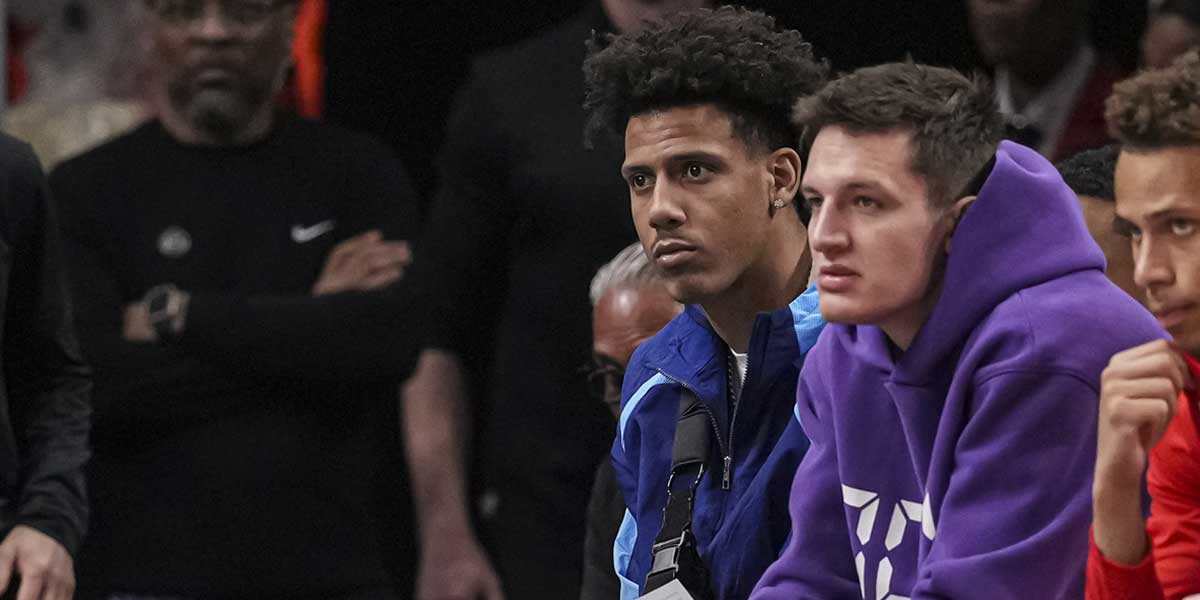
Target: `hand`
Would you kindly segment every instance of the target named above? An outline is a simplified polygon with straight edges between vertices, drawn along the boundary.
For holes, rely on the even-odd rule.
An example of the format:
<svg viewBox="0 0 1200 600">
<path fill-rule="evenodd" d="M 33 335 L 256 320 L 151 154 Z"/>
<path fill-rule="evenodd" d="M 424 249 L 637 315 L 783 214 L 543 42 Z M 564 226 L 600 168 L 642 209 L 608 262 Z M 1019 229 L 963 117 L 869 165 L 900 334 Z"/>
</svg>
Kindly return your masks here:
<svg viewBox="0 0 1200 600">
<path fill-rule="evenodd" d="M 157 341 L 158 336 L 150 323 L 148 306 L 143 302 L 135 302 L 126 306 L 123 318 L 122 336 L 127 341 L 139 343 L 151 343 Z"/>
<path fill-rule="evenodd" d="M 438 537 L 436 541 L 426 541 L 422 545 L 417 584 L 416 600 L 504 600 L 499 578 L 473 535 L 465 534 L 457 536 Z"/>
<path fill-rule="evenodd" d="M 7 590 L 15 571 L 21 578 L 16 600 L 71 600 L 75 589 L 75 579 L 72 559 L 64 547 L 52 538 L 28 526 L 16 526 L 0 544 L 0 594 Z"/>
<path fill-rule="evenodd" d="M 383 240 L 380 230 L 372 230 L 339 243 L 329 254 L 321 273 L 313 287 L 312 294 L 318 296 L 350 290 L 366 291 L 385 287 L 399 280 L 412 259 L 410 246 L 407 242 Z"/>
<path fill-rule="evenodd" d="M 159 341 L 158 331 L 151 325 L 149 303 L 144 300 L 127 305 L 124 312 L 122 334 L 126 341 L 138 343 L 151 343 Z M 168 305 L 168 312 L 171 316 L 170 326 L 175 336 L 181 334 L 186 327 L 187 314 L 190 303 L 190 294 L 186 292 L 170 286 Z"/>
<path fill-rule="evenodd" d="M 1097 477 L 1105 483 L 1132 488 L 1138 487 L 1147 464 L 1149 451 L 1161 439 L 1174 415 L 1180 391 L 1192 385 L 1190 372 L 1184 359 L 1175 347 L 1165 340 L 1158 340 L 1114 355 L 1101 377 L 1100 412 L 1098 439 Z"/>
<path fill-rule="evenodd" d="M 1148 551 L 1141 511 L 1141 478 L 1147 466 L 1150 451 L 1164 435 L 1174 415 L 1180 391 L 1193 385 L 1188 367 L 1180 353 L 1170 342 L 1159 340 L 1118 353 L 1112 358 L 1101 379 L 1097 458 L 1094 485 L 1094 538 L 1101 551 L 1112 560 L 1128 564 L 1138 563 Z"/>
</svg>

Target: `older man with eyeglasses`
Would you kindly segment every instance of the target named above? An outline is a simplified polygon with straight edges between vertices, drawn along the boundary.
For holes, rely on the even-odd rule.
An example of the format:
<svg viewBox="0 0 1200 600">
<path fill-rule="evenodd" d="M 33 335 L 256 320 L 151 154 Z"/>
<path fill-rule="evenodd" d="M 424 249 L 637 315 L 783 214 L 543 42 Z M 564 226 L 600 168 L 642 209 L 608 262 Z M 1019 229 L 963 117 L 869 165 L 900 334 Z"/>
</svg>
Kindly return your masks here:
<svg viewBox="0 0 1200 600">
<path fill-rule="evenodd" d="M 151 57 L 150 96 L 158 119 L 60 166 L 50 180 L 62 208 L 66 248 L 83 350 L 96 365 L 95 457 L 89 481 L 93 491 L 93 528 L 78 561 L 80 588 L 87 598 L 210 598 L 391 600 L 408 597 L 411 573 L 396 444 L 397 389 L 416 361 L 412 285 L 399 281 L 410 257 L 407 243 L 417 224 L 414 195 L 400 166 L 383 146 L 363 137 L 279 112 L 274 103 L 287 67 L 297 2 L 264 0 L 146 0 L 143 32 Z"/>
</svg>

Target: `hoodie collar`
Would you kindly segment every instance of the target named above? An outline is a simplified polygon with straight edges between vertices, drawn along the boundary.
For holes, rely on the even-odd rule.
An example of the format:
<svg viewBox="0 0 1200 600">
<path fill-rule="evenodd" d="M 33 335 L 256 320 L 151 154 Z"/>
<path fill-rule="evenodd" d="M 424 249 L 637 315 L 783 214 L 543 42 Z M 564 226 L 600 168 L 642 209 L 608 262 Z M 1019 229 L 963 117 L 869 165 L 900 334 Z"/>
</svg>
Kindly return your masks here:
<svg viewBox="0 0 1200 600">
<path fill-rule="evenodd" d="M 840 326 L 839 333 L 860 360 L 892 373 L 893 381 L 921 386 L 945 375 L 947 363 L 952 363 L 969 336 L 999 303 L 1021 290 L 1081 270 L 1104 270 L 1104 257 L 1089 234 L 1076 196 L 1049 162 L 1034 150 L 1005 140 L 998 148 L 995 165 L 975 200 L 963 216 L 954 232 L 939 300 L 907 351 L 893 362 L 890 343 L 881 330 L 873 326 Z"/>
</svg>

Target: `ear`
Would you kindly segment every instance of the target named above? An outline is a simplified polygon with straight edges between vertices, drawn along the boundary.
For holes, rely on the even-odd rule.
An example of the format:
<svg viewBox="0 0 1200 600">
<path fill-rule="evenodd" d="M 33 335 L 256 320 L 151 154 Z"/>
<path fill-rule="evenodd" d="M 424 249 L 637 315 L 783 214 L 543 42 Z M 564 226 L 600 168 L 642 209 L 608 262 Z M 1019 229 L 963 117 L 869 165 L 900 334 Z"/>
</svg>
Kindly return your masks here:
<svg viewBox="0 0 1200 600">
<path fill-rule="evenodd" d="M 945 253 L 949 254 L 951 250 L 951 240 L 963 215 L 969 207 L 975 200 L 977 196 L 974 195 L 961 198 L 952 205 L 946 212 L 945 218 L 950 221 L 947 231 L 944 244 L 945 248 Z"/>
<path fill-rule="evenodd" d="M 769 202 L 773 203 L 777 200 L 781 200 L 784 206 L 791 204 L 795 197 L 801 180 L 802 164 L 800 157 L 794 149 L 785 147 L 774 150 L 768 158 L 768 167 L 771 180 Z M 772 215 L 776 214 L 778 206 L 771 204 L 770 209 Z"/>
</svg>

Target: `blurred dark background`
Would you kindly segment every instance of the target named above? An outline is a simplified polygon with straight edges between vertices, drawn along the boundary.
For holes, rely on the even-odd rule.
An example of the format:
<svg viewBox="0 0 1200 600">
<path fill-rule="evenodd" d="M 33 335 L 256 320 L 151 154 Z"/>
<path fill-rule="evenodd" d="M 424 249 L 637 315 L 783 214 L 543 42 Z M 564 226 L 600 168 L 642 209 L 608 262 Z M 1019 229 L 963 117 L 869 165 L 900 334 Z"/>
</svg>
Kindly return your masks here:
<svg viewBox="0 0 1200 600">
<path fill-rule="evenodd" d="M 379 135 L 398 152 L 425 197 L 435 181 L 432 162 L 440 143 L 447 109 L 473 55 L 520 40 L 577 12 L 588 0 L 526 0 L 511 3 L 458 0 L 419 2 L 388 0 L 330 0 L 327 27 L 325 116 L 330 121 Z M 968 33 L 964 0 L 754 0 L 744 4 L 764 10 L 804 34 L 838 71 L 910 57 L 918 61 L 967 69 L 978 68 L 979 60 Z M 1098 49 L 1131 68 L 1135 60 L 1137 41 L 1146 22 L 1146 0 L 1093 0 L 1092 39 Z"/>
</svg>

